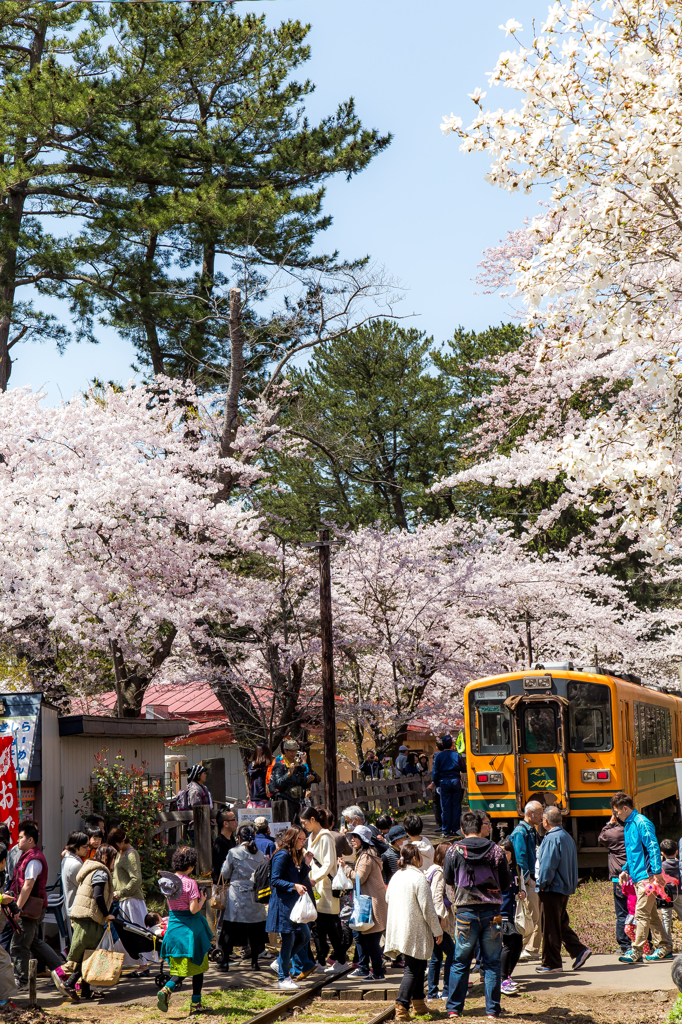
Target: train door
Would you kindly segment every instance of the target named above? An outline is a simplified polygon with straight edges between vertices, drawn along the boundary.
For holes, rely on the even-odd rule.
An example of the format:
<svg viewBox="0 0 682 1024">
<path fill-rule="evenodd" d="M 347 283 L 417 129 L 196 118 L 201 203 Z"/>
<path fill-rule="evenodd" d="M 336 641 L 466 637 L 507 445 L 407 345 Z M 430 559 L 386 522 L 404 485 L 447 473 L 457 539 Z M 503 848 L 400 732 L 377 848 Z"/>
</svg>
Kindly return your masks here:
<svg viewBox="0 0 682 1024">
<path fill-rule="evenodd" d="M 542 695 L 509 697 L 506 703 L 512 711 L 514 720 L 517 775 L 517 803 L 524 804 L 531 798 L 540 799 L 543 804 L 557 804 L 565 815 L 570 812 L 570 803 L 568 779 L 567 710 L 568 701 L 562 696 Z"/>
<path fill-rule="evenodd" d="M 630 718 L 630 705 L 628 701 L 620 700 L 620 730 L 623 754 L 622 763 L 622 789 L 634 797 L 636 792 L 637 784 L 635 749 L 632 737 L 632 730 Z"/>
</svg>

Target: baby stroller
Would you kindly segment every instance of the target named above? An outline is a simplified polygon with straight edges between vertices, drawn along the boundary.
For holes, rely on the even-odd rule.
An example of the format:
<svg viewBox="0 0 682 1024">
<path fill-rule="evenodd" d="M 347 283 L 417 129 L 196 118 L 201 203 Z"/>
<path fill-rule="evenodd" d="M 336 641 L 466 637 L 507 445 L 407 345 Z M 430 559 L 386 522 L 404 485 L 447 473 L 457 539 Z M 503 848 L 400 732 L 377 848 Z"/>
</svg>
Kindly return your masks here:
<svg viewBox="0 0 682 1024">
<path fill-rule="evenodd" d="M 112 909 L 114 917 L 114 927 L 124 949 L 131 958 L 137 959 L 144 953 L 159 952 L 162 940 L 149 929 L 130 920 L 116 903 Z M 159 965 L 159 973 L 153 977 L 157 988 L 162 988 L 170 976 L 169 972 L 164 971 L 165 965 L 161 959 Z"/>
</svg>

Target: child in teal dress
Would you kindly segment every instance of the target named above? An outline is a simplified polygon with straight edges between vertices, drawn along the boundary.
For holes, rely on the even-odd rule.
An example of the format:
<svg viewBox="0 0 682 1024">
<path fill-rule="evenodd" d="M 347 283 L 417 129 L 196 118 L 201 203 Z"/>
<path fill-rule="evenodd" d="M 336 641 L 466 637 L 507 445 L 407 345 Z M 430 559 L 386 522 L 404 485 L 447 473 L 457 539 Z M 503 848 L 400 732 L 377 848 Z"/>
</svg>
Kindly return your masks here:
<svg viewBox="0 0 682 1024">
<path fill-rule="evenodd" d="M 163 1012 L 167 1011 L 172 993 L 179 979 L 192 976 L 192 995 L 190 1014 L 201 1011 L 201 996 L 204 974 L 208 968 L 208 954 L 212 941 L 212 934 L 206 919 L 200 913 L 206 899 L 206 893 L 200 891 L 196 880 L 189 877 L 196 867 L 197 857 L 195 849 L 186 847 L 176 850 L 172 859 L 172 872 L 160 872 L 159 886 L 168 902 L 169 912 L 168 925 L 161 948 L 161 958 L 169 960 L 171 978 L 158 994 L 158 1006 Z"/>
</svg>

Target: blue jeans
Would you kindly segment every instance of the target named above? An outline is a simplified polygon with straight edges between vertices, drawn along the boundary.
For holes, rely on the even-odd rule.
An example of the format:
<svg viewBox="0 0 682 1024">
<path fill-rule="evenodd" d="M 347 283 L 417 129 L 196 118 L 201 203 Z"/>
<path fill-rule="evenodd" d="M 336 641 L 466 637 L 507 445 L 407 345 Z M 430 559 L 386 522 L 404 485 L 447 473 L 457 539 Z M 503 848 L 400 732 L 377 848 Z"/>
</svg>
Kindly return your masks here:
<svg viewBox="0 0 682 1024">
<path fill-rule="evenodd" d="M 462 1013 L 468 989 L 469 972 L 477 943 L 480 939 L 480 958 L 484 973 L 486 1013 L 500 1013 L 501 983 L 501 957 L 502 943 L 500 925 L 492 922 L 500 913 L 500 906 L 467 905 L 456 909 L 455 950 L 449 978 L 449 992 L 446 1008 L 449 1013 L 455 1011 Z"/>
<path fill-rule="evenodd" d="M 440 782 L 440 796 L 442 823 L 442 831 L 446 834 L 454 834 L 459 828 L 461 815 L 462 795 L 462 789 L 461 782 L 457 779 L 445 779 Z"/>
<path fill-rule="evenodd" d="M 279 958 L 279 982 L 283 981 L 290 977 L 292 958 L 300 972 L 314 967 L 314 962 L 310 960 L 307 950 L 311 934 L 308 924 L 300 924 L 291 932 L 285 932 L 281 934 L 281 946 Z"/>
<path fill-rule="evenodd" d="M 443 968 L 443 991 L 447 996 L 449 988 L 449 979 L 455 948 L 454 941 L 448 933 L 444 932 L 441 944 L 435 944 L 431 958 L 428 965 L 428 976 L 427 983 L 428 987 L 427 998 L 432 999 L 438 998 L 439 984 L 441 966 L 445 957 Z"/>
</svg>

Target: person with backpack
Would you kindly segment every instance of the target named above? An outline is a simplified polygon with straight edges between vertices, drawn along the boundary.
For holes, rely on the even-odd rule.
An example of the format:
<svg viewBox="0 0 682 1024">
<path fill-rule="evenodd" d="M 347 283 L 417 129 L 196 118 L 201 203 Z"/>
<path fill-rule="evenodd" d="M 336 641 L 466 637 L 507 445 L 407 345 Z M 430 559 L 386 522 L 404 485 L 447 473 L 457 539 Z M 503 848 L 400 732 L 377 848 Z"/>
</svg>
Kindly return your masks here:
<svg viewBox="0 0 682 1024">
<path fill-rule="evenodd" d="M 220 934 L 220 942 L 223 952 L 222 970 L 229 971 L 229 959 L 235 946 L 250 947 L 252 970 L 259 971 L 258 958 L 266 943 L 265 923 L 268 908 L 256 901 L 253 889 L 254 874 L 266 861 L 266 855 L 257 847 L 253 825 L 245 822 L 239 826 L 236 835 L 237 845 L 229 851 L 221 871 L 221 880 L 228 885 L 226 904 Z"/>
<path fill-rule="evenodd" d="M 274 760 L 269 747 L 262 742 L 257 744 L 247 769 L 249 780 L 249 794 L 247 804 L 247 808 L 258 808 L 271 806 L 267 791 L 267 786 L 269 771 Z"/>
<path fill-rule="evenodd" d="M 481 836 L 483 814 L 479 811 L 468 811 L 462 814 L 460 825 L 463 839 L 453 843 L 447 853 L 443 866 L 443 879 L 454 890 L 453 903 L 456 908 L 455 929 L 455 952 L 450 973 L 449 993 L 446 1006 L 450 1017 L 460 1017 L 463 1012 L 472 960 L 479 944 L 484 976 L 487 1017 L 498 1017 L 501 1011 L 501 907 L 503 900 L 502 892 L 511 886 L 511 876 L 505 852 L 490 840 Z"/>
<path fill-rule="evenodd" d="M 434 904 L 443 932 L 443 938 L 440 944 L 435 945 L 428 966 L 427 999 L 439 999 L 439 983 L 441 968 L 443 968 L 443 997 L 447 997 L 449 989 L 449 978 L 455 948 L 454 941 L 455 913 L 453 905 L 447 895 L 442 866 L 450 845 L 444 841 L 435 848 L 434 863 L 426 873 L 426 878 L 429 883 Z"/>
<path fill-rule="evenodd" d="M 307 789 L 317 777 L 308 767 L 305 752 L 299 750 L 299 745 L 296 740 L 286 739 L 281 744 L 282 754 L 277 757 L 271 773 L 268 794 L 271 800 L 278 799 L 285 800 L 287 804 L 288 818 L 291 823 L 298 822 L 301 805 Z"/>
<path fill-rule="evenodd" d="M 177 810 L 190 810 L 194 807 L 204 805 L 213 806 L 211 794 L 206 785 L 207 777 L 207 768 L 200 763 L 189 768 L 187 775 L 187 786 L 177 794 Z"/>
<path fill-rule="evenodd" d="M 325 971 L 332 973 L 341 970 L 346 962 L 346 949 L 344 943 L 339 915 L 340 909 L 339 897 L 335 895 L 332 889 L 332 881 L 337 870 L 336 844 L 327 826 L 328 814 L 325 808 L 306 807 L 301 814 L 301 823 L 308 835 L 307 852 L 314 854 L 310 866 L 310 880 L 319 898 L 316 905 L 318 916 L 312 924 L 312 932 L 315 943 L 318 963 Z M 330 940 L 334 964 L 328 968 L 327 961 Z"/>
<path fill-rule="evenodd" d="M 173 854 L 171 864 L 172 872 L 160 871 L 158 885 L 169 907 L 168 925 L 160 951 L 160 958 L 170 960 L 170 978 L 158 992 L 157 1005 L 162 1012 L 167 1012 L 173 991 L 184 978 L 192 977 L 191 1015 L 201 1012 L 201 997 L 204 975 L 208 968 L 208 953 L 213 941 L 213 935 L 206 919 L 201 912 L 207 897 L 207 890 L 200 890 L 196 880 L 190 877 L 197 866 L 197 853 L 194 848 L 180 847 Z"/>
</svg>

